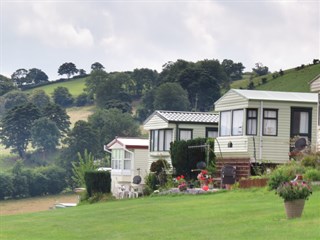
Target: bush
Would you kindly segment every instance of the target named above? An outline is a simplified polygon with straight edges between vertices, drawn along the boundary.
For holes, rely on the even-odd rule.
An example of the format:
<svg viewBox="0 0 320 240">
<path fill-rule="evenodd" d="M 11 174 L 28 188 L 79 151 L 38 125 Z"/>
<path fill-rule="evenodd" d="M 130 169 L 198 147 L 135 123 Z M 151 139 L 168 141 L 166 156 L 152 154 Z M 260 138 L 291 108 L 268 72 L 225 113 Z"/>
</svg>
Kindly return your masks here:
<svg viewBox="0 0 320 240">
<path fill-rule="evenodd" d="M 111 189 L 111 173 L 108 171 L 89 171 L 85 172 L 85 180 L 87 192 L 89 196 L 90 197 L 91 197 L 96 193 L 110 193 Z"/>
<path fill-rule="evenodd" d="M 53 165 L 51 166 L 44 167 L 40 169 L 40 173 L 42 173 L 47 179 L 47 193 L 50 194 L 56 194 L 61 192 L 66 186 L 66 172 L 64 169 Z"/>
<path fill-rule="evenodd" d="M 6 198 L 7 197 L 11 197 L 12 195 L 13 190 L 12 177 L 13 176 L 8 173 L 4 173 L 0 172 L 0 198 L 1 200 Z"/>
<path fill-rule="evenodd" d="M 155 190 L 157 190 L 157 185 L 159 184 L 156 174 L 152 173 L 149 173 L 149 174 L 145 176 L 145 186 L 146 184 L 145 188 L 146 190 L 144 191 L 152 193 Z M 146 195 L 148 195 L 147 193 Z"/>
<path fill-rule="evenodd" d="M 308 155 L 304 156 L 302 160 L 301 159 L 301 163 L 304 167 L 308 167 L 317 168 L 315 167 L 320 166 L 319 156 L 316 154 L 312 155 Z"/>
<path fill-rule="evenodd" d="M 164 159 L 159 159 L 159 160 L 152 162 L 151 166 L 150 167 L 150 171 L 155 173 L 158 174 L 161 172 L 163 171 L 161 170 L 165 170 L 169 168 L 170 168 L 170 164 Z"/>
<path fill-rule="evenodd" d="M 297 173 L 303 174 L 305 172 L 305 168 L 301 165 L 299 163 L 293 162 L 291 162 L 283 165 L 279 165 L 276 169 L 272 171 L 270 175 L 269 174 L 268 186 L 270 190 L 274 190 L 278 188 L 282 182 L 288 182 L 294 179 Z"/>
<path fill-rule="evenodd" d="M 49 182 L 47 177 L 41 173 L 35 170 L 32 174 L 31 177 L 30 179 L 29 177 L 29 190 L 30 196 L 39 196 L 47 194 L 48 190 L 48 182 Z"/>
<path fill-rule="evenodd" d="M 309 171 L 308 169 L 304 175 L 304 179 L 308 180 L 309 181 L 320 181 L 320 171 L 316 169 L 309 169 Z"/>
<path fill-rule="evenodd" d="M 76 97 L 76 102 L 75 100 L 76 106 L 81 107 L 79 106 L 84 106 L 89 103 L 89 98 L 88 94 L 84 93 L 82 93 Z"/>
</svg>

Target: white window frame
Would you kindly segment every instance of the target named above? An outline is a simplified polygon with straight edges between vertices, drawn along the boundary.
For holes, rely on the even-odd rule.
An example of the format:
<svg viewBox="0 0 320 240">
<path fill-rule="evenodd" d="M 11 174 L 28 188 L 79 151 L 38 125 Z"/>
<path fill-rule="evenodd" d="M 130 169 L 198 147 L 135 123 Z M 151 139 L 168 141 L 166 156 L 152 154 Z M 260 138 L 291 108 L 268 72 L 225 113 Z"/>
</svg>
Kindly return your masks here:
<svg viewBox="0 0 320 240">
<path fill-rule="evenodd" d="M 191 129 L 179 129 L 179 140 L 185 140 L 185 141 L 193 139 L 193 130 Z"/>
<path fill-rule="evenodd" d="M 151 152 L 166 151 L 170 151 L 170 144 L 172 141 L 173 134 L 173 130 L 171 129 L 159 129 L 155 130 L 151 130 L 150 133 L 150 150 Z"/>
<path fill-rule="evenodd" d="M 232 110 L 224 111 L 220 112 L 219 129 L 219 135 L 220 137 L 231 136 L 242 136 L 243 134 L 243 119 L 244 109 L 236 109 Z M 235 115 L 235 114 L 239 113 L 238 114 L 240 113 L 241 115 L 237 121 L 234 121 Z"/>
<path fill-rule="evenodd" d="M 263 109 L 263 135 L 266 136 L 277 136 L 278 134 L 278 109 Z M 270 116 L 270 113 L 275 113 L 275 115 L 274 116 Z"/>
</svg>

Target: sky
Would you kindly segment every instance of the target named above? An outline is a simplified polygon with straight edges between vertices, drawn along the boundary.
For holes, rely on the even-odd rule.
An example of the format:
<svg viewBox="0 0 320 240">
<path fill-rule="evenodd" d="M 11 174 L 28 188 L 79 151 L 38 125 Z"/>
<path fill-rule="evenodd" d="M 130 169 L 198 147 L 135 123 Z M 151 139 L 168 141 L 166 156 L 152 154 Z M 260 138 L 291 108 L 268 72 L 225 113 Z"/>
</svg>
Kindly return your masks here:
<svg viewBox="0 0 320 240">
<path fill-rule="evenodd" d="M 89 74 L 93 63 L 98 62 L 102 64 L 107 72 L 120 71 L 132 71 L 136 68 L 148 68 L 161 72 L 164 63 L 181 59 L 194 62 L 206 59 L 216 59 L 221 62 L 226 58 L 245 65 L 245 71 L 250 71 L 255 67 L 255 63 L 261 63 L 272 71 L 293 68 L 320 58 L 320 0 L 297 0 L 293 1 L 269 0 L 214 0 L 210 1 L 202 0 L 185 1 L 171 0 L 112 0 L 107 1 L 71 0 L 40 0 L 36 1 L 26 0 L 0 0 L 0 74 L 9 76 L 18 69 L 23 68 L 27 69 L 36 68 L 40 69 L 48 75 L 50 80 L 59 79 L 58 69 L 64 62 L 73 62 L 78 69 L 84 69 Z"/>
</svg>

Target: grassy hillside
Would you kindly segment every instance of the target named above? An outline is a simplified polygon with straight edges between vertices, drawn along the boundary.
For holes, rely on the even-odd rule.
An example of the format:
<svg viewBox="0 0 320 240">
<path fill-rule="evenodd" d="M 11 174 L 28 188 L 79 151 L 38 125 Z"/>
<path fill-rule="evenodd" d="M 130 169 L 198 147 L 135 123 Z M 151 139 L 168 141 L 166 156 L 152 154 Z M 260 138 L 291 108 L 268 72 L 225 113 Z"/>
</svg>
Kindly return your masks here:
<svg viewBox="0 0 320 240">
<path fill-rule="evenodd" d="M 84 88 L 85 88 L 85 83 L 86 77 L 82 78 L 79 78 L 70 80 L 70 81 L 54 83 L 49 85 L 42 86 L 32 89 L 26 90 L 26 92 L 30 92 L 36 89 L 43 89 L 46 93 L 47 94 L 51 96 L 54 91 L 54 89 L 60 86 L 68 88 L 69 92 L 75 97 L 82 93 Z"/>
<path fill-rule="evenodd" d="M 283 76 L 280 76 L 274 79 L 271 74 L 259 77 L 254 78 L 253 80 L 255 87 L 255 89 L 260 90 L 280 91 L 299 92 L 310 92 L 309 82 L 318 75 L 320 74 L 320 63 L 315 65 L 311 65 L 304 68 L 298 71 L 294 69 L 285 70 Z M 246 74 L 243 80 L 236 81 L 231 84 L 231 88 L 247 88 L 249 81 L 250 76 Z M 267 78 L 267 82 L 264 84 L 262 84 L 262 78 Z"/>
<path fill-rule="evenodd" d="M 139 198 L 114 201 L 89 205 L 84 205 L 72 208 L 60 209 L 37 213 L 7 216 L 1 216 L 1 224 L 0 239 L 61 239 L 116 239 L 159 239 L 163 240 L 168 239 L 235 239 L 240 240 L 257 239 L 270 239 L 279 240 L 288 239 L 292 240 L 309 239 L 319 239 L 320 234 L 319 225 L 320 214 L 319 209 L 320 191 L 316 190 L 306 203 L 302 218 L 290 220 L 286 219 L 283 201 L 275 194 L 264 189 L 256 189 L 252 190 L 240 190 L 202 195 L 187 195 Z"/>
</svg>

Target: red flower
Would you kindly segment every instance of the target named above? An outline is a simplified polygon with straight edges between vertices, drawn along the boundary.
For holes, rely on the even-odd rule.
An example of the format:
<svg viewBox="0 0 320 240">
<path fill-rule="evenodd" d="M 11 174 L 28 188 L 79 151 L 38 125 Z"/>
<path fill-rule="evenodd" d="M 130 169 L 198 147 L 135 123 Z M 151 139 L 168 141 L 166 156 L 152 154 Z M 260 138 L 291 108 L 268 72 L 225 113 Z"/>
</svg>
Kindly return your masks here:
<svg viewBox="0 0 320 240">
<path fill-rule="evenodd" d="M 179 181 L 180 180 L 180 176 L 179 175 L 176 179 Z"/>
<path fill-rule="evenodd" d="M 184 179 L 184 177 L 185 176 L 181 175 L 181 178 Z"/>
</svg>

